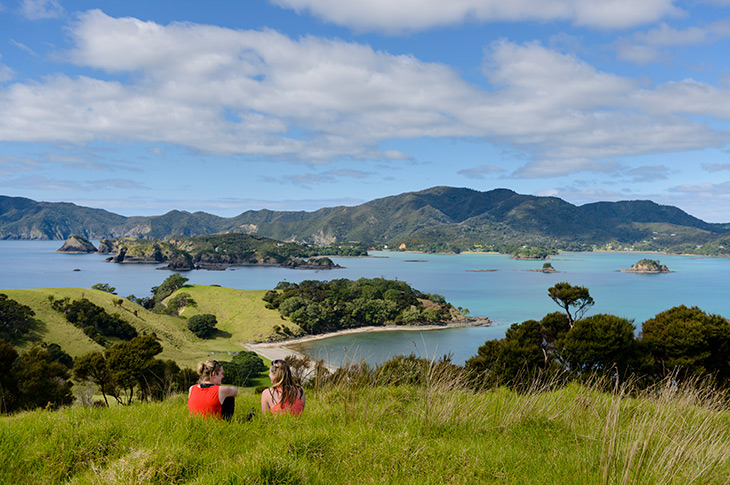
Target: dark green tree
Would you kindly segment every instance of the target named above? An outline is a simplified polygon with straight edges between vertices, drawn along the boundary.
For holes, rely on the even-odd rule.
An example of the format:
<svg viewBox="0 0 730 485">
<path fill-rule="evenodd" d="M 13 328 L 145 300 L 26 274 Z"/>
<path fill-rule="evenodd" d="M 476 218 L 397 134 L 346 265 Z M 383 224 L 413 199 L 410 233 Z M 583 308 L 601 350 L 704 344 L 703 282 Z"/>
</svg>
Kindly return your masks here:
<svg viewBox="0 0 730 485">
<path fill-rule="evenodd" d="M 199 314 L 191 316 L 188 320 L 187 326 L 194 334 L 200 338 L 207 339 L 212 337 L 216 332 L 217 319 L 215 315 L 211 314 Z"/>
<path fill-rule="evenodd" d="M 116 288 L 111 286 L 107 283 L 99 283 L 92 285 L 92 287 L 90 288 L 97 290 L 109 293 L 116 295 Z"/>
<path fill-rule="evenodd" d="M 643 323 L 640 342 L 648 357 L 648 364 L 654 375 L 661 376 L 678 369 L 681 375 L 693 375 L 716 374 L 719 379 L 730 379 L 730 366 L 727 358 L 730 353 L 730 322 L 722 316 L 707 314 L 698 308 L 681 305 L 660 313 Z"/>
<path fill-rule="evenodd" d="M 51 305 L 55 309 L 65 314 L 67 320 L 83 330 L 88 336 L 102 345 L 106 346 L 106 339 L 103 337 L 115 337 L 128 340 L 138 335 L 135 328 L 120 317 L 117 313 L 111 314 L 107 313 L 103 308 L 84 298 L 70 302 L 66 298 L 61 300 L 54 300 Z"/>
<path fill-rule="evenodd" d="M 164 280 L 162 284 L 151 289 L 155 305 L 159 304 L 173 293 L 183 287 L 188 280 L 189 279 L 178 273 L 175 273 Z"/>
<path fill-rule="evenodd" d="M 592 373 L 606 373 L 615 368 L 622 375 L 626 375 L 631 369 L 636 356 L 636 342 L 634 336 L 635 326 L 627 319 L 608 314 L 598 314 L 577 321 L 571 330 L 562 337 L 560 343 L 561 352 L 571 371 L 581 374 Z"/>
<path fill-rule="evenodd" d="M 113 396 L 118 396 L 116 389 L 115 383 L 103 352 L 92 352 L 75 358 L 73 372 L 75 378 L 80 381 L 89 381 L 97 386 L 103 397 L 105 403 L 108 407 L 108 400 L 107 395 Z"/>
<path fill-rule="evenodd" d="M 0 338 L 9 341 L 18 340 L 27 334 L 33 326 L 34 322 L 33 318 L 35 314 L 33 310 L 29 307 L 9 298 L 6 294 L 0 294 Z"/>
<path fill-rule="evenodd" d="M 548 296 L 566 312 L 571 329 L 574 325 L 576 320 L 579 320 L 592 305 L 594 305 L 594 301 L 586 287 L 580 286 L 574 286 L 567 282 L 561 282 L 548 289 Z M 575 308 L 575 317 L 571 312 L 571 308 Z"/>
<path fill-rule="evenodd" d="M 39 346 L 34 346 L 18 358 L 15 362 L 12 371 L 16 378 L 19 394 L 17 401 L 17 408 L 24 409 L 31 409 L 39 407 L 50 408 L 71 404 L 74 399 L 71 389 L 72 385 L 68 368 L 57 360 L 53 360 L 53 356 L 45 349 Z"/>
<path fill-rule="evenodd" d="M 73 367 L 73 358 L 67 353 L 63 350 L 61 346 L 55 343 L 44 343 L 40 346 L 47 351 L 49 355 L 51 361 L 57 361 L 62 364 L 66 367 L 70 369 Z"/>
<path fill-rule="evenodd" d="M 224 369 L 224 379 L 223 383 L 226 384 L 245 387 L 250 385 L 251 380 L 257 376 L 267 368 L 260 356 L 254 352 L 248 351 L 242 351 L 235 355 L 231 362 L 221 362 Z"/>
<path fill-rule="evenodd" d="M 118 342 L 105 352 L 105 356 L 112 378 L 121 392 L 126 393 L 126 403 L 123 397 L 118 398 L 119 403 L 130 404 L 133 399 L 135 388 L 139 387 L 140 397 L 148 396 L 149 378 L 148 370 L 155 365 L 154 356 L 162 352 L 162 347 L 153 335 L 141 335 L 129 341 Z"/>
<path fill-rule="evenodd" d="M 0 369 L 4 369 L 0 374 L 0 414 L 9 412 L 15 409 L 15 404 L 19 393 L 17 385 L 17 379 L 14 373 L 11 371 L 14 363 L 18 357 L 17 351 L 8 343 L 0 338 Z"/>
</svg>

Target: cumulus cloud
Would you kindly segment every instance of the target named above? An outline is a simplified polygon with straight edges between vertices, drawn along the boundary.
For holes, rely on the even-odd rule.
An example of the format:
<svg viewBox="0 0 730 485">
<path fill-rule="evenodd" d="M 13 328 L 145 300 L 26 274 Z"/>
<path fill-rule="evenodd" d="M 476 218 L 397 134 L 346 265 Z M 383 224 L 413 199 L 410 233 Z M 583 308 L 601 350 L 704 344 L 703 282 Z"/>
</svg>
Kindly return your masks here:
<svg viewBox="0 0 730 485">
<path fill-rule="evenodd" d="M 0 90 L 0 140 L 87 143 L 94 141 L 129 141 L 181 145 L 200 152 L 225 155 L 237 154 L 318 164 L 349 158 L 359 160 L 409 160 L 409 153 L 379 147 L 385 142 L 426 137 L 476 138 L 525 154 L 530 163 L 512 173 L 517 177 L 548 177 L 583 171 L 610 171 L 617 168 L 613 159 L 623 156 L 720 146 L 729 139 L 728 134 L 692 119 L 696 115 L 727 119 L 730 114 L 729 104 L 717 101 L 729 98 L 730 90 L 689 80 L 646 89 L 634 80 L 598 70 L 576 57 L 535 43 L 494 42 L 486 51 L 483 71 L 490 90 L 468 83 L 454 70 L 442 64 L 424 62 L 412 56 L 375 51 L 367 45 L 314 37 L 294 39 L 270 30 L 249 31 L 186 23 L 163 25 L 131 18 L 112 18 L 97 10 L 82 14 L 70 30 L 74 44 L 66 59 L 80 66 L 105 71 L 104 77 L 55 75 L 36 82 L 15 82 Z M 336 173 L 310 175 L 299 183 L 324 183 Z"/>
<path fill-rule="evenodd" d="M 300 12 L 307 12 L 326 21 L 360 30 L 396 33 L 423 30 L 433 27 L 458 24 L 468 21 L 483 22 L 506 21 L 566 21 L 577 25 L 604 29 L 627 28 L 655 21 L 670 15 L 677 15 L 680 11 L 674 4 L 675 0 L 643 0 L 639 2 L 631 0 L 514 0 L 507 2 L 500 0 L 466 0 L 454 1 L 432 0 L 370 0 L 366 2 L 358 0 L 269 0 L 273 4 Z"/>
<path fill-rule="evenodd" d="M 22 0 L 20 3 L 20 12 L 28 19 L 33 20 L 55 18 L 61 17 L 64 12 L 63 8 L 57 0 Z"/>
</svg>

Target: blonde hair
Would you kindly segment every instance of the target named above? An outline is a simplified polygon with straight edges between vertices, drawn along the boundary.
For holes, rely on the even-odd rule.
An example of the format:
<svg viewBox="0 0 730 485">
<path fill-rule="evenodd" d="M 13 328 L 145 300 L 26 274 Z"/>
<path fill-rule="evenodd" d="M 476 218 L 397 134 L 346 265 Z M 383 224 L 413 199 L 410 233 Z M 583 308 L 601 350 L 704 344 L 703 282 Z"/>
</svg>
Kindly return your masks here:
<svg viewBox="0 0 730 485">
<path fill-rule="evenodd" d="M 298 391 L 298 386 L 291 372 L 290 367 L 286 361 L 278 359 L 271 362 L 271 371 L 273 375 L 272 384 L 272 388 L 281 388 L 282 397 L 281 401 L 292 405 L 297 397 Z"/>
<path fill-rule="evenodd" d="M 199 383 L 209 381 L 214 373 L 219 372 L 222 366 L 218 361 L 214 360 L 207 360 L 204 362 L 200 362 L 197 368 L 197 372 L 199 375 Z"/>
</svg>

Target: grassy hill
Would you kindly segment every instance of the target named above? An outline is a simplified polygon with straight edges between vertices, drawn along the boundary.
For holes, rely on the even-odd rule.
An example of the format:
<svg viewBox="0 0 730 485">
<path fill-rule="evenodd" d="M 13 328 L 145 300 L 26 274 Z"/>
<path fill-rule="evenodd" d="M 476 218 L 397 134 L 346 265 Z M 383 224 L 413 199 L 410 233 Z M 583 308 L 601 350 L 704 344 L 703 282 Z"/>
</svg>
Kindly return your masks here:
<svg viewBox="0 0 730 485">
<path fill-rule="evenodd" d="M 460 484 L 482 483 L 529 484 L 592 484 L 635 483 L 645 484 L 726 483 L 730 472 L 730 411 L 720 409 L 720 399 L 705 390 L 665 387 L 643 396 L 604 393 L 576 384 L 556 389 L 537 389 L 519 394 L 502 388 L 477 394 L 439 381 L 420 386 L 361 387 L 341 385 L 307 391 L 306 409 L 300 418 L 260 416 L 247 423 L 243 417 L 252 408 L 259 409 L 259 396 L 249 392 L 238 396 L 234 422 L 188 418 L 184 395 L 163 402 L 102 409 L 76 406 L 55 412 L 35 411 L 0 417 L 0 483 L 126 484 L 131 483 L 322 484 L 335 483 Z"/>
<path fill-rule="evenodd" d="M 103 308 L 110 314 L 117 313 L 140 333 L 156 333 L 164 350 L 157 358 L 174 360 L 180 365 L 192 367 L 212 354 L 224 352 L 235 352 L 243 350 L 242 343 L 249 341 L 265 340 L 275 335 L 273 326 L 282 322 L 278 311 L 266 309 L 261 298 L 267 290 L 253 291 L 214 287 L 188 285 L 179 290 L 190 294 L 197 305 L 186 307 L 181 316 L 188 318 L 197 313 L 211 313 L 217 315 L 219 332 L 216 338 L 208 340 L 199 339 L 186 328 L 186 319 L 153 313 L 121 297 L 97 290 L 76 288 L 54 288 L 11 290 L 0 290 L 9 297 L 32 308 L 41 324 L 34 332 L 34 338 L 18 347 L 24 349 L 36 342 L 58 343 L 67 353 L 74 357 L 102 348 L 79 329 L 67 321 L 63 315 L 51 308 L 48 296 L 60 299 L 67 297 L 73 300 L 84 298 Z M 288 321 L 288 326 L 294 330 L 299 328 Z"/>
</svg>

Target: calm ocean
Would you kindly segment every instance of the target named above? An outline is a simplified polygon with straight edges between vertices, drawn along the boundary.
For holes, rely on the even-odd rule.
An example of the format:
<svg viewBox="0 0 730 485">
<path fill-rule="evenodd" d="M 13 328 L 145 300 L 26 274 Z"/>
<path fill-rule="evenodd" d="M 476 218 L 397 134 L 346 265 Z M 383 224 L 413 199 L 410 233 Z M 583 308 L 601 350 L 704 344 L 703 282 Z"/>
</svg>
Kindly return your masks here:
<svg viewBox="0 0 730 485">
<path fill-rule="evenodd" d="M 401 280 L 424 292 L 442 294 L 454 305 L 469 309 L 472 315 L 488 317 L 496 323 L 490 328 L 449 329 L 424 332 L 387 332 L 341 336 L 302 344 L 301 349 L 311 355 L 332 361 L 367 359 L 371 363 L 380 362 L 393 355 L 412 352 L 429 357 L 453 353 L 455 363 L 462 363 L 476 353 L 477 348 L 487 339 L 500 338 L 511 323 L 540 318 L 546 314 L 560 309 L 547 296 L 547 288 L 561 281 L 588 287 L 596 303 L 588 314 L 609 313 L 633 319 L 637 325 L 659 312 L 680 304 L 699 307 L 705 311 L 730 317 L 730 258 L 714 258 L 636 253 L 563 253 L 552 258 L 551 263 L 559 272 L 551 275 L 528 270 L 542 268 L 542 262 L 513 260 L 503 255 L 483 254 L 436 255 L 393 252 L 372 252 L 368 258 L 331 258 L 346 268 L 328 271 L 299 270 L 263 267 L 241 267 L 220 271 L 193 271 L 184 273 L 192 284 L 213 285 L 243 289 L 271 289 L 280 281 L 299 282 L 306 279 L 328 280 L 338 278 L 382 277 Z M 106 255 L 72 255 L 55 253 L 63 241 L 0 241 L 0 289 L 52 287 L 90 287 L 96 283 L 108 283 L 116 288 L 119 295 L 149 296 L 151 287 L 160 284 L 170 273 L 153 265 L 125 265 L 102 262 Z M 658 259 L 675 273 L 655 275 L 641 275 L 618 272 L 643 258 Z"/>
</svg>

